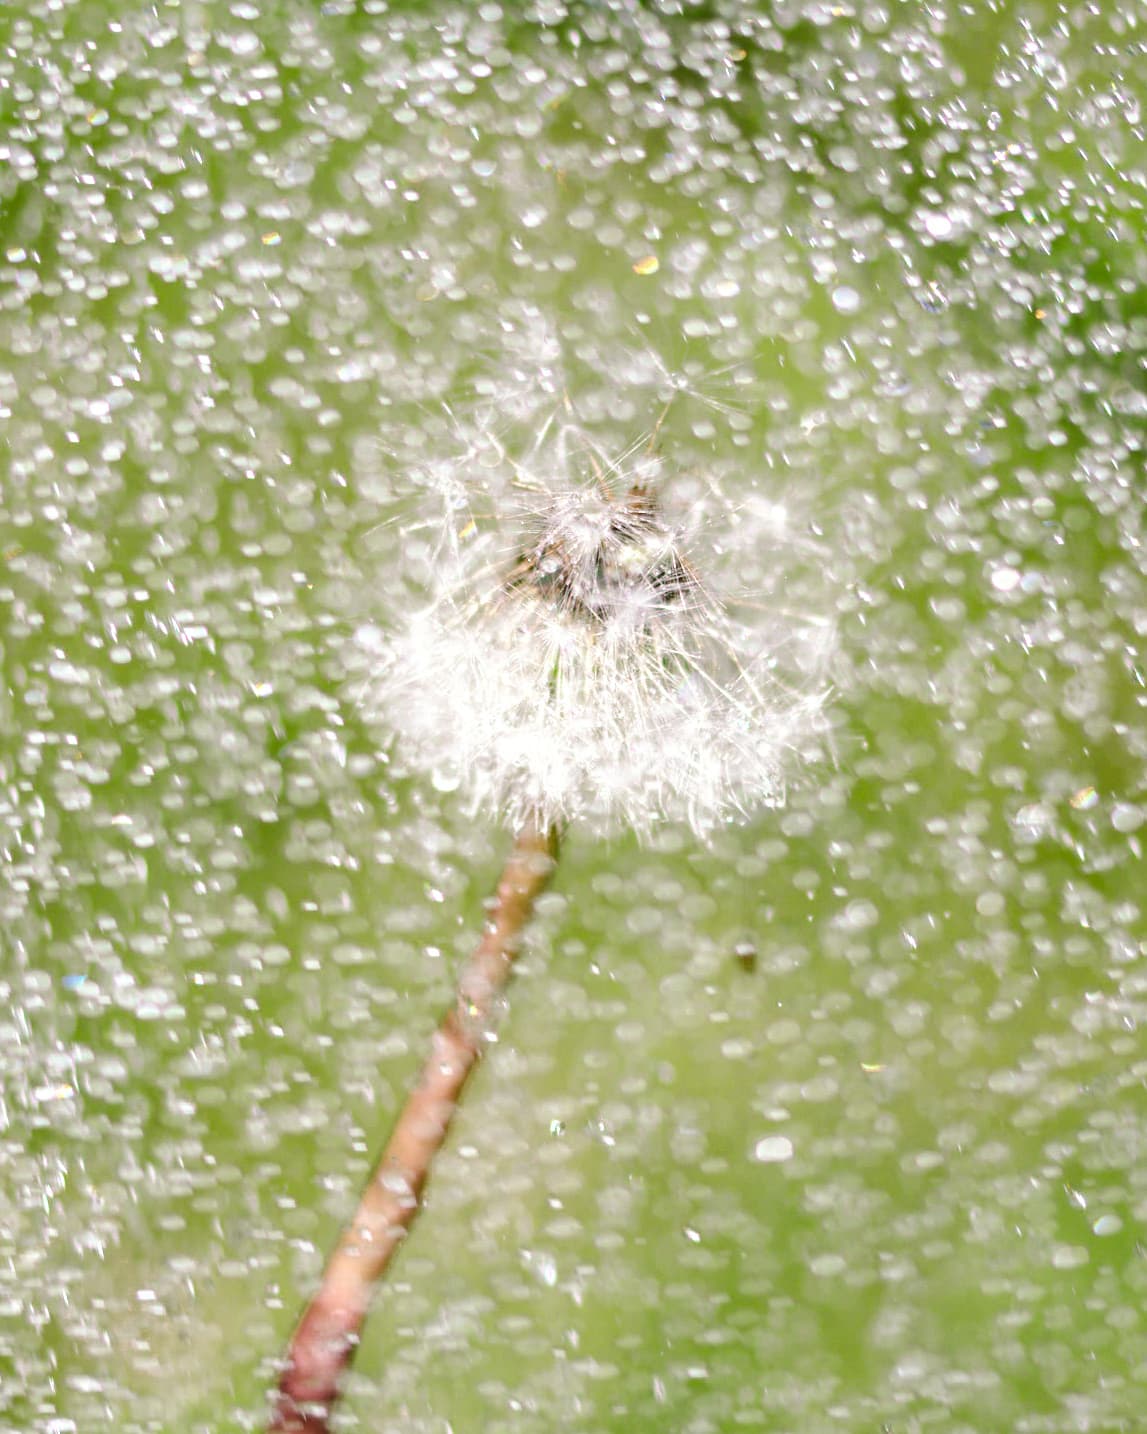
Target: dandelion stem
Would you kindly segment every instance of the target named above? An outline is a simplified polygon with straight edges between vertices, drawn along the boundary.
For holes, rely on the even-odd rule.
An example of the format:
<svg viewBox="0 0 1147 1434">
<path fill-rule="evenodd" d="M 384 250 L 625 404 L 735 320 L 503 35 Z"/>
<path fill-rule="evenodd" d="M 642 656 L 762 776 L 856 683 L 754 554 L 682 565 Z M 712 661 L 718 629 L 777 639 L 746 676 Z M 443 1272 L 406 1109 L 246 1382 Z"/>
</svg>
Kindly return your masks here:
<svg viewBox="0 0 1147 1434">
<path fill-rule="evenodd" d="M 455 1003 L 446 1013 L 433 1038 L 431 1051 L 354 1213 L 327 1262 L 319 1288 L 307 1306 L 289 1342 L 267 1434 L 328 1434 L 342 1376 L 354 1355 L 372 1295 L 420 1208 L 422 1194 L 433 1160 L 443 1144 L 467 1080 L 482 1051 L 495 1001 L 509 978 L 524 929 L 553 868 L 558 848 L 558 833 L 529 824 L 519 834 L 502 873 L 484 933 L 460 975 Z"/>
</svg>

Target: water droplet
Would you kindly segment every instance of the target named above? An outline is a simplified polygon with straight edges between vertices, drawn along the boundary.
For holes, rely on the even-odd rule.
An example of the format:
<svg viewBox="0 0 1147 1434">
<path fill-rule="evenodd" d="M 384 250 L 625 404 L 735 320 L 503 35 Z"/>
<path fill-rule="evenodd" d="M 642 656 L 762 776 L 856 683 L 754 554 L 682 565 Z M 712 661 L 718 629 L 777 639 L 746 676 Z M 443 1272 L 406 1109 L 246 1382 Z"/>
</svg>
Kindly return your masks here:
<svg viewBox="0 0 1147 1434">
<path fill-rule="evenodd" d="M 1018 569 L 1010 566 L 1005 566 L 994 569 L 990 579 L 992 587 L 998 592 L 1007 593 L 1014 591 L 1020 585 L 1022 574 Z"/>
<path fill-rule="evenodd" d="M 794 1148 L 793 1143 L 788 1137 L 781 1135 L 766 1136 L 757 1142 L 753 1150 L 753 1159 L 759 1163 L 779 1163 L 787 1161 L 794 1155 Z"/>
</svg>

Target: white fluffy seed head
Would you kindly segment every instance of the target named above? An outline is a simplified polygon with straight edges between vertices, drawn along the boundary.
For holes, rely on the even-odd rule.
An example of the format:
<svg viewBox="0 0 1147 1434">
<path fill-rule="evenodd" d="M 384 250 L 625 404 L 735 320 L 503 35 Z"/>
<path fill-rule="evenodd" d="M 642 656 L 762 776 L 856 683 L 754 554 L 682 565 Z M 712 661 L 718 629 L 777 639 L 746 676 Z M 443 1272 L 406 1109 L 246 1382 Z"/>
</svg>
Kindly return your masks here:
<svg viewBox="0 0 1147 1434">
<path fill-rule="evenodd" d="M 503 500 L 489 515 L 450 501 L 431 569 L 429 599 L 393 636 L 378 638 L 371 687 L 410 756 L 432 770 L 439 786 L 467 790 L 475 806 L 496 812 L 515 826 L 531 819 L 546 824 L 577 820 L 603 831 L 628 826 L 645 833 L 660 819 L 686 820 L 699 832 L 782 799 L 787 758 L 816 732 L 824 694 L 778 677 L 774 653 L 698 571 L 681 523 L 674 520 L 648 452 L 630 466 L 605 464 L 578 430 L 566 427 L 537 448 L 528 473 L 504 456 L 503 483 L 484 480 L 482 490 Z"/>
</svg>

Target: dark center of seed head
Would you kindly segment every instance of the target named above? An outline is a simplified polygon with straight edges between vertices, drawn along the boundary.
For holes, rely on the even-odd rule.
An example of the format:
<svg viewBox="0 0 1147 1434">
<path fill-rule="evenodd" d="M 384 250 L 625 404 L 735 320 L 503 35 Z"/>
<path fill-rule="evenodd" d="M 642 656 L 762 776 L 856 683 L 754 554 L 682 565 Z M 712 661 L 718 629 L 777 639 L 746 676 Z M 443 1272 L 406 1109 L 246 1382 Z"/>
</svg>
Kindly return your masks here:
<svg viewBox="0 0 1147 1434">
<path fill-rule="evenodd" d="M 536 539 L 521 555 L 506 584 L 508 591 L 530 594 L 552 605 L 564 615 L 601 627 L 619 621 L 639 630 L 647 629 L 697 590 L 697 578 L 679 553 L 653 493 L 644 487 L 634 487 L 620 500 L 611 500 L 600 519 L 555 510 Z"/>
</svg>

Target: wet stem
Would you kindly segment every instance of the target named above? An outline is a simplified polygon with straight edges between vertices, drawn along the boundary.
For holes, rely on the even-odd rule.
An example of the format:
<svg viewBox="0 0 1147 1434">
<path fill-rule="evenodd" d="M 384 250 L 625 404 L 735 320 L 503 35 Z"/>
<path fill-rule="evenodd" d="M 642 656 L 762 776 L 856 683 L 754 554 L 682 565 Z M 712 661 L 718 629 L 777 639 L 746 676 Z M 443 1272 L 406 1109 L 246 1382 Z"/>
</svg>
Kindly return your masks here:
<svg viewBox="0 0 1147 1434">
<path fill-rule="evenodd" d="M 434 1159 L 443 1144 L 466 1083 L 481 1054 L 495 1002 L 509 979 L 525 928 L 557 860 L 558 831 L 528 824 L 518 835 L 501 876 L 483 936 L 460 974 L 455 1001 L 435 1031 L 429 1056 L 351 1218 L 327 1262 L 320 1285 L 306 1307 L 288 1345 L 268 1427 L 268 1434 L 328 1434 L 342 1379 L 358 1345 L 375 1285 L 382 1279 L 421 1206 L 422 1194 Z"/>
</svg>

